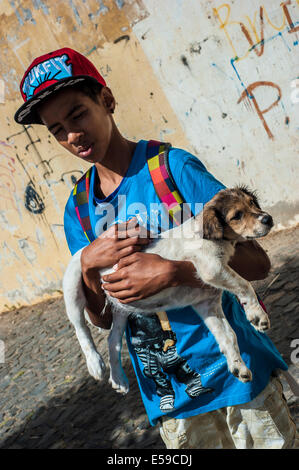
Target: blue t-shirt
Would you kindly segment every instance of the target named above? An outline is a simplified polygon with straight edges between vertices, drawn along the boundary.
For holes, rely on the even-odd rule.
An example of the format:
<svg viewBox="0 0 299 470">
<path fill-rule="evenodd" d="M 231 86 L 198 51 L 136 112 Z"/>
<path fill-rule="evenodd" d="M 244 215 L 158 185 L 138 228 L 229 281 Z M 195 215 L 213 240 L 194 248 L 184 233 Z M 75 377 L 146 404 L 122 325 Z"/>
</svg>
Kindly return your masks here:
<svg viewBox="0 0 299 470">
<path fill-rule="evenodd" d="M 167 311 L 171 332 L 164 332 L 157 315 L 146 317 L 141 315 L 130 318 L 127 330 L 127 338 L 128 346 L 140 389 L 143 402 L 151 424 L 155 425 L 158 418 L 166 414 L 160 407 L 163 400 L 168 404 L 167 416 L 183 418 L 211 411 L 220 408 L 248 402 L 257 396 L 267 385 L 272 371 L 277 368 L 286 370 L 287 366 L 267 335 L 256 331 L 246 318 L 244 311 L 235 296 L 225 291 L 222 297 L 222 307 L 227 319 L 236 334 L 242 358 L 253 374 L 252 382 L 242 383 L 228 371 L 226 360 L 213 336 L 193 308 L 189 306 L 181 309 L 174 309 Z M 92 167 L 90 180 L 89 207 L 90 221 L 94 233 L 97 237 L 112 224 L 124 221 L 136 215 L 141 223 L 154 232 L 171 228 L 168 215 L 161 208 L 161 203 L 155 191 L 146 160 L 146 141 L 142 140 L 138 143 L 126 174 L 117 189 L 104 200 L 97 199 L 94 194 L 96 167 Z M 172 148 L 169 153 L 169 162 L 171 173 L 185 201 L 190 204 L 193 213 L 198 212 L 200 207 L 211 199 L 224 186 L 211 175 L 197 158 L 187 152 L 180 149 Z M 65 208 L 64 224 L 67 243 L 72 254 L 88 244 L 76 214 L 73 199 L 71 194 Z M 167 337 L 175 341 L 167 351 L 162 351 Z M 207 393 L 196 395 L 201 386 L 208 389 Z"/>
</svg>

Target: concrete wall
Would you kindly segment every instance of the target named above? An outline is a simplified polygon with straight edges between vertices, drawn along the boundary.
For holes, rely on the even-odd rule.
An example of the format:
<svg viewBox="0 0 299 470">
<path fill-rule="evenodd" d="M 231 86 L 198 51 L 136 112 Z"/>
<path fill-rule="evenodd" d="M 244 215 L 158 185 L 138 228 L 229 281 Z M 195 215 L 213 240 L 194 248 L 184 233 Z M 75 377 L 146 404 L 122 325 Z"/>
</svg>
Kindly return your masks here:
<svg viewBox="0 0 299 470">
<path fill-rule="evenodd" d="M 0 214 L 0 311 L 17 305 L 36 302 L 60 291 L 62 275 L 70 255 L 65 243 L 63 229 L 63 211 L 66 200 L 75 181 L 86 169 L 83 163 L 65 152 L 42 126 L 18 126 L 12 116 L 21 103 L 18 85 L 25 69 L 34 57 L 63 46 L 71 47 L 86 55 L 100 70 L 116 97 L 118 103 L 115 119 L 124 135 L 131 139 L 154 138 L 170 141 L 173 145 L 186 148 L 198 156 L 215 175 L 227 185 L 243 182 L 258 190 L 263 205 L 272 211 L 279 228 L 298 222 L 299 193 L 296 177 L 298 173 L 298 103 L 299 99 L 298 58 L 299 1 L 263 0 L 265 2 L 184 0 L 26 0 L 20 1 L 2 0 L 0 7 L 1 40 L 0 45 Z"/>
</svg>

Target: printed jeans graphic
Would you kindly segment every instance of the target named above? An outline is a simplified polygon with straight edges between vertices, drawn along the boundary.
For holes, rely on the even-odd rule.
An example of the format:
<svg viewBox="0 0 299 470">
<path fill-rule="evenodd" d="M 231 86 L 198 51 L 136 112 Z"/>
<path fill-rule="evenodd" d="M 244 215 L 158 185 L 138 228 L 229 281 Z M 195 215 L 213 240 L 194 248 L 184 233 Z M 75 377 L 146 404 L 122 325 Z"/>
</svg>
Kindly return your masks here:
<svg viewBox="0 0 299 470">
<path fill-rule="evenodd" d="M 204 393 L 212 392 L 214 389 L 202 387 L 200 373 L 191 370 L 186 360 L 179 355 L 175 347 L 176 341 L 176 335 L 171 329 L 165 312 L 160 312 L 151 316 L 133 315 L 129 316 L 129 324 L 131 331 L 131 340 L 135 351 L 144 366 L 143 372 L 146 377 L 154 381 L 157 394 L 160 398 L 160 407 L 161 411 L 166 413 L 172 411 L 175 407 L 175 393 L 171 383 L 169 373 L 179 382 L 186 385 L 186 392 L 192 399 Z"/>
</svg>

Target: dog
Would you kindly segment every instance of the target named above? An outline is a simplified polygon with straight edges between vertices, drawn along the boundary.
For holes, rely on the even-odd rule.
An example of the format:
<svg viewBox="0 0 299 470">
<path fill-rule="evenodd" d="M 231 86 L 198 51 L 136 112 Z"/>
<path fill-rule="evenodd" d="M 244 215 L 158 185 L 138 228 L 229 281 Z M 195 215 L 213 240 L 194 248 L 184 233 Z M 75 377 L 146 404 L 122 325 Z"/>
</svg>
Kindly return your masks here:
<svg viewBox="0 0 299 470">
<path fill-rule="evenodd" d="M 175 260 L 189 260 L 194 264 L 198 278 L 215 289 L 180 286 L 167 288 L 153 296 L 126 304 L 122 304 L 110 296 L 106 295 L 106 306 L 109 305 L 113 314 L 113 322 L 108 341 L 110 368 L 110 383 L 117 392 L 124 394 L 129 390 L 128 382 L 121 366 L 120 358 L 123 334 L 126 327 L 128 315 L 132 313 L 151 314 L 155 312 L 191 305 L 202 319 L 213 335 L 226 359 L 229 371 L 242 382 L 252 381 L 252 374 L 243 361 L 241 357 L 235 333 L 229 324 L 222 310 L 221 301 L 222 290 L 227 290 L 236 296 L 243 307 L 247 318 L 258 331 L 265 332 L 270 326 L 268 315 L 261 306 L 250 283 L 235 272 L 228 264 L 234 253 L 236 243 L 252 240 L 266 236 L 274 225 L 272 217 L 261 209 L 256 194 L 245 187 L 241 187 L 221 190 L 205 205 L 201 213 L 189 219 L 181 225 L 163 233 L 145 248 L 145 252 L 157 254 L 164 258 Z M 105 368 L 104 361 L 96 349 L 89 329 L 85 321 L 84 308 L 86 304 L 81 277 L 80 249 L 72 258 L 65 272 L 63 280 L 63 291 L 67 315 L 74 327 L 80 345 L 85 356 L 89 373 L 96 379 L 102 379 Z M 113 268 L 99 271 L 101 276 L 113 272 Z"/>
</svg>

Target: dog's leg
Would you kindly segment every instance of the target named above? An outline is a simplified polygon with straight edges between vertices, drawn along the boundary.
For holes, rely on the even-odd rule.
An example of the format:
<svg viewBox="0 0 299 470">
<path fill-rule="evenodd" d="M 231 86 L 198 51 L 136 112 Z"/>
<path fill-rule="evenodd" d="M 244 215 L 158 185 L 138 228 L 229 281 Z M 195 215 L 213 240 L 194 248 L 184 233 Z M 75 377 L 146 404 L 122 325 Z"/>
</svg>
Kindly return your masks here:
<svg viewBox="0 0 299 470">
<path fill-rule="evenodd" d="M 109 335 L 108 342 L 109 353 L 110 363 L 110 377 L 109 381 L 114 389 L 119 393 L 124 394 L 128 393 L 129 389 L 129 385 L 128 380 L 123 370 L 122 365 L 121 358 L 122 340 L 124 332 L 126 327 L 127 321 L 127 317 L 124 313 L 118 312 L 113 311 L 113 323 L 111 331 Z"/>
<path fill-rule="evenodd" d="M 91 333 L 84 319 L 84 309 L 86 302 L 81 279 L 81 272 L 80 253 L 78 252 L 72 258 L 68 266 L 63 279 L 63 292 L 67 316 L 74 327 L 78 341 L 85 356 L 88 370 L 91 376 L 92 376 L 97 380 L 102 380 L 105 369 L 105 365 L 101 356 L 97 351 L 91 335 Z"/>
<path fill-rule="evenodd" d="M 221 295 L 217 296 L 217 297 L 193 306 L 206 325 L 214 336 L 220 350 L 224 355 L 226 357 L 229 371 L 242 382 L 247 382 L 252 380 L 252 374 L 243 361 L 240 354 L 236 335 L 224 315 L 221 305 Z"/>
<path fill-rule="evenodd" d="M 199 273 L 204 283 L 205 282 L 223 290 L 227 290 L 237 296 L 244 309 L 247 318 L 257 330 L 264 332 L 270 327 L 270 321 L 268 316 L 259 303 L 252 285 L 248 281 L 243 278 L 227 265 L 217 265 L 218 269 L 214 269 L 204 270 Z"/>
</svg>

